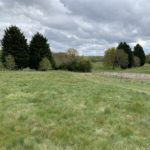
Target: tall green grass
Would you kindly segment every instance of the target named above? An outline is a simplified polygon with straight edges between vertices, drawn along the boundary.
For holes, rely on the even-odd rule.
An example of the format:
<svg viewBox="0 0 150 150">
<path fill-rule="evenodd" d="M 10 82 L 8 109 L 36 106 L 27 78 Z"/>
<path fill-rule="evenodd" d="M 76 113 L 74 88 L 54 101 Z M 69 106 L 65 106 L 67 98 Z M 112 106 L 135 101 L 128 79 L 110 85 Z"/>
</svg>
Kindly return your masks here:
<svg viewBox="0 0 150 150">
<path fill-rule="evenodd" d="M 51 72 L 0 72 L 0 149 L 3 150 L 111 150 L 148 150 L 150 146 L 150 81 L 136 81 L 103 77 L 96 74 L 75 73 L 63 72 L 59 71 L 57 72 L 53 71 Z"/>
</svg>

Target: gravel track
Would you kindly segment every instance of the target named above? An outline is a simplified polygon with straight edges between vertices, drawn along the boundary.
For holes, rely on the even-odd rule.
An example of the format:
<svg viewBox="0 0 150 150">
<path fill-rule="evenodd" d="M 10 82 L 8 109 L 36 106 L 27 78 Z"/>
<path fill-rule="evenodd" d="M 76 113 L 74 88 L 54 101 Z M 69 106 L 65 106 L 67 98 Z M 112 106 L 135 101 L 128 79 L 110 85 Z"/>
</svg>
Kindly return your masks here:
<svg viewBox="0 0 150 150">
<path fill-rule="evenodd" d="M 113 73 L 109 72 L 104 72 L 99 74 L 102 74 L 100 75 L 115 77 L 129 79 L 145 80 L 150 80 L 150 74 L 146 74 L 136 73 L 121 73 L 117 72 Z"/>
</svg>

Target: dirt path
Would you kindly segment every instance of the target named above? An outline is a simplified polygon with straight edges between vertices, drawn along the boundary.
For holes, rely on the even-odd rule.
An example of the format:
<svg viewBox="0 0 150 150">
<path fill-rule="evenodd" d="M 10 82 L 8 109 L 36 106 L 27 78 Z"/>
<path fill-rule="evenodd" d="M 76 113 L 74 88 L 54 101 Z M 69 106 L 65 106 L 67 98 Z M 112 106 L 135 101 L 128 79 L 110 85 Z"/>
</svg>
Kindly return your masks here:
<svg viewBox="0 0 150 150">
<path fill-rule="evenodd" d="M 109 76 L 121 78 L 130 79 L 145 80 L 150 80 L 150 74 L 146 74 L 134 73 L 120 73 L 116 72 L 114 73 L 108 72 L 99 73 L 102 74 L 100 75 Z"/>
</svg>

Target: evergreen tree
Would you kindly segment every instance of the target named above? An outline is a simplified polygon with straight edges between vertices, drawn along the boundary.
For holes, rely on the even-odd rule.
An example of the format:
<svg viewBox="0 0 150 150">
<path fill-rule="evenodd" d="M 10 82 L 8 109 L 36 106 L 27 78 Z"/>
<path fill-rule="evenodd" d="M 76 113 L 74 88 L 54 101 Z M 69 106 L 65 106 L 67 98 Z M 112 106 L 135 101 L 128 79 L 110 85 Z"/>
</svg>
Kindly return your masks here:
<svg viewBox="0 0 150 150">
<path fill-rule="evenodd" d="M 145 64 L 146 58 L 143 48 L 141 45 L 137 44 L 134 48 L 133 55 L 134 53 L 134 56 L 138 57 L 140 60 L 140 66 L 143 66 Z"/>
<path fill-rule="evenodd" d="M 133 54 L 129 45 L 125 42 L 121 43 L 123 42 L 119 43 L 118 47 L 116 48 L 118 49 L 122 50 L 120 49 L 124 50 L 125 53 L 128 54 L 128 68 L 131 68 L 133 65 Z"/>
<path fill-rule="evenodd" d="M 14 57 L 16 65 L 17 68 L 19 69 L 28 67 L 29 59 L 29 55 L 27 41 L 25 38 L 25 37 L 18 27 L 14 26 L 11 26 L 5 30 L 5 32 L 4 36 L 2 40 L 2 60 L 4 64 L 6 61 L 7 56 L 10 55 Z"/>
<path fill-rule="evenodd" d="M 50 51 L 49 45 L 46 38 L 41 34 L 40 33 L 36 33 L 32 38 L 32 39 L 30 43 L 29 49 L 30 53 L 30 67 L 31 69 L 35 69 L 38 70 L 39 66 L 39 65 L 41 61 L 44 57 L 48 58 L 51 63 L 52 67 L 54 68 L 55 65 L 54 60 L 52 56 L 51 49 Z"/>
</svg>

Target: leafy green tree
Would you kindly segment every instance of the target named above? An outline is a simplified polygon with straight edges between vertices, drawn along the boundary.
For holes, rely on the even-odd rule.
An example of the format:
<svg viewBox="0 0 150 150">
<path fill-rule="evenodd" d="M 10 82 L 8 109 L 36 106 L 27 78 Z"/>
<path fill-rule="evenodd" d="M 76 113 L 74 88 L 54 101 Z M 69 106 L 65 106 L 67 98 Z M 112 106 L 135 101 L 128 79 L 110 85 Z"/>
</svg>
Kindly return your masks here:
<svg viewBox="0 0 150 150">
<path fill-rule="evenodd" d="M 133 55 L 134 53 L 134 56 L 138 57 L 140 60 L 140 66 L 143 66 L 145 64 L 146 58 L 143 48 L 141 45 L 137 44 L 134 48 Z"/>
<path fill-rule="evenodd" d="M 14 70 L 16 65 L 15 64 L 15 60 L 13 56 L 12 55 L 8 55 L 7 57 L 6 55 L 5 62 L 5 67 L 10 70 Z"/>
<path fill-rule="evenodd" d="M 55 67 L 55 63 L 50 49 L 49 46 L 49 45 L 46 38 L 41 34 L 40 33 L 36 33 L 32 38 L 31 42 L 30 43 L 29 49 L 30 53 L 30 67 L 31 69 L 35 69 L 38 70 L 39 66 L 39 65 L 41 61 L 44 57 L 48 58 L 48 59 L 51 63 L 53 68 Z"/>
<path fill-rule="evenodd" d="M 123 69 L 129 68 L 128 67 L 128 55 L 123 51 L 125 50 L 117 49 L 116 48 L 115 56 L 115 60 L 116 66 L 118 66 L 122 68 Z"/>
<path fill-rule="evenodd" d="M 128 68 L 131 68 L 133 65 L 133 54 L 129 45 L 125 42 L 121 42 L 121 44 L 120 42 L 117 48 L 117 49 L 121 49 L 124 50 L 125 53 L 128 54 Z"/>
<path fill-rule="evenodd" d="M 111 48 L 105 51 L 104 60 L 104 64 L 107 66 L 112 66 L 113 69 L 115 69 L 115 59 L 116 49 L 115 48 Z"/>
<path fill-rule="evenodd" d="M 4 36 L 2 40 L 2 60 L 4 64 L 6 61 L 6 59 L 8 55 L 12 55 L 14 58 L 16 63 L 16 67 L 19 69 L 28 67 L 29 61 L 29 53 L 28 49 L 27 40 L 26 41 L 25 37 L 18 27 L 14 26 L 11 26 L 5 30 L 5 32 Z"/>
<path fill-rule="evenodd" d="M 52 69 L 51 63 L 50 63 L 49 59 L 45 57 L 45 58 L 42 59 L 39 64 L 39 70 L 44 71 L 48 71 L 48 70 Z"/>
</svg>

